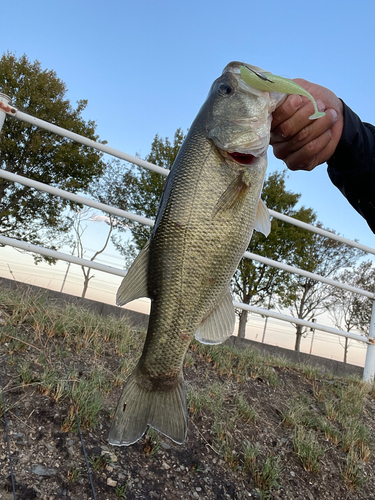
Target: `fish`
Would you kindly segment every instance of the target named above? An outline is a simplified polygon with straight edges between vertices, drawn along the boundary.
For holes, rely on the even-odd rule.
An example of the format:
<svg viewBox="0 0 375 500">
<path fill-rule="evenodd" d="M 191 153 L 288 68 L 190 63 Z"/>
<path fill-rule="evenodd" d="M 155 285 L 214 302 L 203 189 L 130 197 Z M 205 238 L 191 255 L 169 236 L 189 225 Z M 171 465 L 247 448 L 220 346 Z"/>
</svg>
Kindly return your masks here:
<svg viewBox="0 0 375 500">
<path fill-rule="evenodd" d="M 150 297 L 151 307 L 147 335 L 140 359 L 125 385 L 114 415 L 109 434 L 110 445 L 128 446 L 139 440 L 150 426 L 181 445 L 185 441 L 188 429 L 188 414 L 183 369 L 185 355 L 193 338 L 205 344 L 220 344 L 230 337 L 234 330 L 235 314 L 230 288 L 231 279 L 249 243 L 254 229 L 267 235 L 270 231 L 270 215 L 260 196 L 267 166 L 267 148 L 269 144 L 272 112 L 285 95 L 281 93 L 264 91 L 249 86 L 241 76 L 242 63 L 235 61 L 226 66 L 221 76 L 215 80 L 182 145 L 166 181 L 150 239 L 134 261 L 117 292 L 117 304 L 121 306 L 140 297 Z"/>
<path fill-rule="evenodd" d="M 305 89 L 292 80 L 268 72 L 260 71 L 248 65 L 244 64 L 241 68 L 241 76 L 244 81 L 255 88 L 265 91 L 275 91 L 287 94 L 293 94 L 302 95 L 310 99 L 314 107 L 314 114 L 309 117 L 310 120 L 314 120 L 325 116 L 325 112 L 318 110 L 317 104 L 313 96 Z"/>
</svg>

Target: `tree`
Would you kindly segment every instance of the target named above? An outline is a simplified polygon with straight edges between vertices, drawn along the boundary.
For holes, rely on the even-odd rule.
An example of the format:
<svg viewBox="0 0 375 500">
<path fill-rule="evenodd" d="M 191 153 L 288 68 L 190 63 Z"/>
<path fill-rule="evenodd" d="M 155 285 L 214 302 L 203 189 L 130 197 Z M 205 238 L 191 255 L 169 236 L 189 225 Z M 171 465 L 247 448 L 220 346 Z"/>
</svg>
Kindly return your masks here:
<svg viewBox="0 0 375 500">
<path fill-rule="evenodd" d="M 355 318 L 355 327 L 364 334 L 368 336 L 372 313 L 372 300 L 362 295 L 355 294 L 353 298 L 354 302 L 354 309 L 356 313 Z M 374 293 L 375 287 L 375 269 L 372 261 L 364 261 L 355 269 L 353 269 L 352 278 L 353 276 L 352 283 L 359 288 Z"/>
<path fill-rule="evenodd" d="M 102 203 L 124 210 L 128 209 L 130 193 L 133 177 L 126 164 L 118 159 L 113 159 L 106 164 L 102 176 L 94 180 L 89 186 L 88 193 L 94 199 Z M 105 251 L 111 239 L 117 247 L 117 241 L 114 234 L 115 229 L 126 230 L 129 225 L 129 221 L 118 216 L 97 211 L 90 209 L 81 210 L 76 207 L 69 216 L 70 225 L 73 233 L 74 244 L 78 257 L 84 258 L 86 252 L 84 241 L 84 234 L 87 228 L 83 223 L 86 221 L 95 221 L 108 225 L 108 231 L 104 239 L 101 243 L 101 248 L 94 252 L 90 260 L 94 261 L 99 255 Z M 81 266 L 84 278 L 82 297 L 86 296 L 90 280 L 95 277 L 91 273 L 91 267 Z"/>
<path fill-rule="evenodd" d="M 301 256 L 297 254 L 293 255 L 293 265 L 310 272 L 329 278 L 333 278 L 343 269 L 353 266 L 359 257 L 363 255 L 362 251 L 348 246 L 340 242 L 311 232 L 312 236 L 306 244 L 305 250 Z M 330 300 L 332 291 L 330 285 L 325 284 L 308 277 L 294 275 L 294 286 L 287 289 L 281 301 L 281 305 L 285 307 L 289 307 L 292 315 L 300 319 L 306 320 L 310 320 L 325 311 Z M 303 333 L 303 327 L 296 324 L 296 335 L 295 350 L 299 352 Z M 323 227 L 319 222 L 316 226 Z"/>
<path fill-rule="evenodd" d="M 133 178 L 131 183 L 132 193 L 129 203 L 129 210 L 139 215 L 149 218 L 154 219 L 156 216 L 165 181 L 166 178 L 155 172 L 147 170 L 141 167 L 137 167 L 137 173 L 133 174 Z M 168 138 L 163 139 L 156 135 L 151 146 L 151 153 L 144 159 L 149 162 L 170 170 L 173 164 L 185 137 L 183 132 L 179 127 L 174 135 L 173 145 Z M 151 232 L 151 228 L 134 222 L 130 227 L 136 247 L 140 250 L 148 240 Z"/>
<path fill-rule="evenodd" d="M 85 253 L 83 238 L 85 232 L 88 226 L 83 224 L 84 221 L 93 221 L 97 220 L 99 221 L 89 208 L 82 211 L 76 210 L 73 218 L 72 219 L 72 228 L 75 234 L 75 242 L 73 248 L 77 250 L 77 256 L 84 259 Z M 94 253 L 90 260 L 93 261 L 102 253 L 106 250 L 110 240 L 114 226 L 114 220 L 112 215 L 105 217 L 105 222 L 109 225 L 109 229 L 101 248 Z M 92 268 L 83 266 L 81 267 L 84 278 L 83 288 L 81 297 L 85 297 L 87 292 L 90 280 L 96 276 L 91 274 Z"/>
<path fill-rule="evenodd" d="M 92 180 L 101 175 L 104 165 L 99 152 L 87 147 L 16 119 L 7 116 L 0 137 L 0 167 L 8 171 L 73 192 L 86 190 Z M 55 71 L 42 69 L 38 61 L 30 62 L 26 55 L 16 58 L 14 54 L 7 52 L 0 58 L 0 90 L 12 99 L 12 104 L 20 110 L 94 140 L 98 140 L 93 121 L 84 122 L 82 114 L 87 105 L 87 100 L 79 100 L 75 109 L 66 97 L 67 89 L 65 83 L 57 77 Z M 0 234 L 10 236 L 54 248 L 58 247 L 58 238 L 69 230 L 69 222 L 63 213 L 66 206 L 73 206 L 71 202 L 0 178 Z"/>
<path fill-rule="evenodd" d="M 368 335 L 371 318 L 372 306 L 372 300 L 366 297 L 337 287 L 331 287 L 331 299 L 327 304 L 327 309 L 330 316 L 333 320 L 336 327 L 349 332 L 355 328 L 365 335 Z M 337 276 L 337 281 L 350 285 L 354 287 L 373 292 L 375 288 L 375 270 L 372 266 L 372 261 L 363 261 L 354 268 L 346 269 Z M 344 362 L 347 362 L 348 340 L 349 339 L 345 338 L 344 355 Z"/>
<path fill-rule="evenodd" d="M 279 300 L 294 283 L 291 274 L 281 270 L 243 257 L 232 281 L 232 288 L 235 295 L 245 304 L 260 305 L 266 304 L 269 308 L 276 304 Z M 297 253 L 302 257 L 304 253 L 306 244 L 311 238 L 311 233 L 273 217 L 271 224 L 271 232 L 267 238 L 262 233 L 254 231 L 247 251 L 281 262 L 288 263 L 292 260 L 293 253 Z M 312 222 L 315 218 L 314 212 L 310 209 L 302 207 L 298 210 L 294 209 L 300 198 L 300 195 L 286 190 L 285 183 L 285 172 L 276 172 L 269 175 L 265 180 L 262 197 L 268 208 L 307 222 Z M 244 338 L 245 334 L 248 312 L 242 309 L 239 314 L 240 318 L 238 336 Z"/>
</svg>

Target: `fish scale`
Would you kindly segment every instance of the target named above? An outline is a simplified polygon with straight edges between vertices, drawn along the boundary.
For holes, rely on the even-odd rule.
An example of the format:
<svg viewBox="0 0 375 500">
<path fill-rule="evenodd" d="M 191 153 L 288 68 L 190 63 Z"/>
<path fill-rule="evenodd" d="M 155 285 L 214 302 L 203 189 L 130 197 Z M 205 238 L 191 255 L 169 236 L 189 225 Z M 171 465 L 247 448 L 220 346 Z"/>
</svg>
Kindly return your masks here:
<svg viewBox="0 0 375 500">
<path fill-rule="evenodd" d="M 146 340 L 140 360 L 125 386 L 112 423 L 109 440 L 113 445 L 129 445 L 138 440 L 150 425 L 179 443 L 185 441 L 187 430 L 187 414 L 186 397 L 182 370 L 186 352 L 194 336 L 202 342 L 213 344 L 221 343 L 233 333 L 235 315 L 229 288 L 231 279 L 249 243 L 254 227 L 269 231 L 269 217 L 260 196 L 267 164 L 265 153 L 269 142 L 269 117 L 277 102 L 269 94 L 251 88 L 241 81 L 239 63 L 231 63 L 214 83 L 206 100 L 193 123 L 181 148 L 166 182 L 150 240 L 134 262 L 118 291 L 118 304 L 122 305 L 141 296 L 151 297 L 151 310 Z"/>
</svg>

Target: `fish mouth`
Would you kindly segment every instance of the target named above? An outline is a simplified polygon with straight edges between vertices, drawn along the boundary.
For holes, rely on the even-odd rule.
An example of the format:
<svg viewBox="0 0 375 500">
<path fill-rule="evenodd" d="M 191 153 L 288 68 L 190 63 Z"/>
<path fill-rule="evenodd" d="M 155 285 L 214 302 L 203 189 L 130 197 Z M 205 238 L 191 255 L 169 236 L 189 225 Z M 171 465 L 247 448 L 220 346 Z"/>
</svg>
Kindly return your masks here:
<svg viewBox="0 0 375 500">
<path fill-rule="evenodd" d="M 235 162 L 244 165 L 250 165 L 253 161 L 255 157 L 254 155 L 237 152 L 227 152 L 227 155 L 232 158 Z"/>
<path fill-rule="evenodd" d="M 225 150 L 219 149 L 219 150 L 222 155 L 226 160 L 233 161 L 237 164 L 244 165 L 250 165 L 257 157 L 254 155 L 249 153 L 237 152 L 238 151 L 230 152 Z"/>
</svg>

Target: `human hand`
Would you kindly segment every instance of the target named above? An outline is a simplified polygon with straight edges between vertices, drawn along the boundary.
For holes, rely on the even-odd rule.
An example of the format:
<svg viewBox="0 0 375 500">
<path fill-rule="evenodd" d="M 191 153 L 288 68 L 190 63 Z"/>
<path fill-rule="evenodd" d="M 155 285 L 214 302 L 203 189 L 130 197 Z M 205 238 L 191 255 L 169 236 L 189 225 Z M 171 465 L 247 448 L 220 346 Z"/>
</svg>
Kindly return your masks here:
<svg viewBox="0 0 375 500">
<path fill-rule="evenodd" d="M 277 158 L 282 159 L 290 170 L 302 170 L 311 171 L 317 166 L 327 161 L 333 154 L 341 137 L 344 122 L 343 113 L 343 105 L 340 99 L 330 90 L 302 79 L 295 79 L 294 81 L 307 90 L 316 99 L 319 110 L 327 112 L 324 117 L 314 120 L 308 120 L 314 111 L 313 104 L 308 98 L 295 95 L 291 95 L 274 111 L 271 126 L 271 139 L 270 143 L 273 147 L 274 154 Z"/>
</svg>

